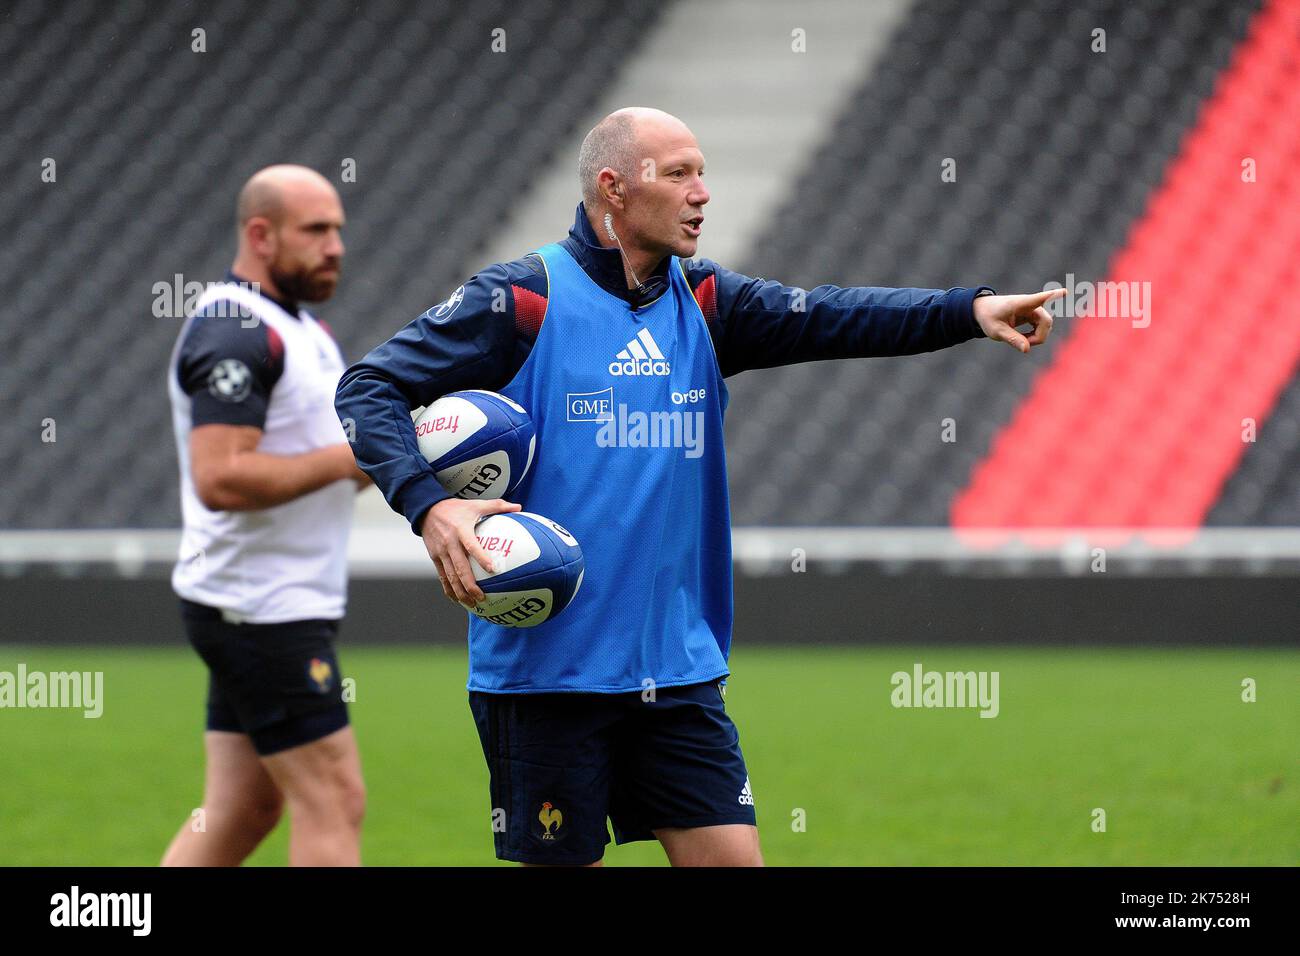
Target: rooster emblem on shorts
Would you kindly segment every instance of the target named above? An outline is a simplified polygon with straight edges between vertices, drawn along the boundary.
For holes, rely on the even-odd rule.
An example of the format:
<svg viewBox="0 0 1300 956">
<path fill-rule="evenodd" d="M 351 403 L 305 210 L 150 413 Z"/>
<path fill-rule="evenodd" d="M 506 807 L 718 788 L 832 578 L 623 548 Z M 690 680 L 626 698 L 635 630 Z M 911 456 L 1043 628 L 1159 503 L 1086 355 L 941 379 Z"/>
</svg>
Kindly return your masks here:
<svg viewBox="0 0 1300 956">
<path fill-rule="evenodd" d="M 324 693 L 329 690 L 331 684 L 332 670 L 330 663 L 314 657 L 309 664 L 309 675 L 316 684 L 320 692 Z"/>
<path fill-rule="evenodd" d="M 563 814 L 549 802 L 544 802 L 539 815 L 539 819 L 544 829 L 542 839 L 547 840 L 555 839 L 552 829 L 558 830 L 562 826 Z"/>
</svg>

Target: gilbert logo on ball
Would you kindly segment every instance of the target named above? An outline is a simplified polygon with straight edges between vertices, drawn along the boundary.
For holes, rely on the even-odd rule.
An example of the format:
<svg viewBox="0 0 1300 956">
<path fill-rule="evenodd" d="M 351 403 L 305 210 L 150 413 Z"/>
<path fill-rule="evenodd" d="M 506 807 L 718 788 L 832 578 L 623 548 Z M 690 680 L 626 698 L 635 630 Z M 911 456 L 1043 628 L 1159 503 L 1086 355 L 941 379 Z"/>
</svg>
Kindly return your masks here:
<svg viewBox="0 0 1300 956">
<path fill-rule="evenodd" d="M 475 537 L 494 562 L 495 572 L 488 573 L 475 561 L 471 562 L 474 576 L 485 596 L 470 612 L 499 626 L 524 628 L 536 626 L 554 618 L 572 602 L 582 583 L 585 566 L 581 549 L 575 537 L 566 529 L 550 519 L 527 511 L 486 516 L 475 525 Z"/>
<path fill-rule="evenodd" d="M 506 397 L 490 391 L 471 390 L 451 393 L 436 400 L 415 417 L 414 424 L 420 451 L 433 467 L 437 480 L 453 496 L 470 499 L 490 499 L 502 497 L 515 489 L 528 471 L 535 449 L 535 428 L 526 410 Z"/>
</svg>

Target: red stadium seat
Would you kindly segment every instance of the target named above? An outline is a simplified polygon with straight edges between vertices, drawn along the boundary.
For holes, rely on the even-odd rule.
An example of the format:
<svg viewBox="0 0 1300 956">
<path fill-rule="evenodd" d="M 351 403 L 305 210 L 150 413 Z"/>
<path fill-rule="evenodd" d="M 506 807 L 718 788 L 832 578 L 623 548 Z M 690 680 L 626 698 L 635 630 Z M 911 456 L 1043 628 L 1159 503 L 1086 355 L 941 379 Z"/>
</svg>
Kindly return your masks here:
<svg viewBox="0 0 1300 956">
<path fill-rule="evenodd" d="M 1280 0 L 1262 10 L 1140 220 L 1113 261 L 1108 282 L 1151 282 L 1151 325 L 1139 329 L 1127 318 L 1103 317 L 1097 301 L 1090 316 L 1062 320 L 1077 324 L 954 502 L 950 519 L 956 527 L 1193 527 L 1201 524 L 1244 452 L 1242 419 L 1262 424 L 1300 364 L 1300 321 L 1289 307 L 1300 273 L 1300 189 L 1293 176 L 1300 154 L 1300 0 Z M 1243 181 L 1243 159 L 1254 159 L 1256 182 Z"/>
</svg>

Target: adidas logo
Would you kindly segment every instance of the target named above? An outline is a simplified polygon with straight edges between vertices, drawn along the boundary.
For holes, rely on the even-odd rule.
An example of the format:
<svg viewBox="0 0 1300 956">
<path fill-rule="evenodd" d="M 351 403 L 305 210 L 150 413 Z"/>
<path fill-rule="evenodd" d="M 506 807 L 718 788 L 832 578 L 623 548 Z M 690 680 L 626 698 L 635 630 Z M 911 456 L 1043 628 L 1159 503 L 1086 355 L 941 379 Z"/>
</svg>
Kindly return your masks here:
<svg viewBox="0 0 1300 956">
<path fill-rule="evenodd" d="M 643 375 L 666 376 L 670 374 L 670 364 L 665 358 L 648 329 L 642 329 L 626 348 L 617 353 L 616 358 L 609 366 L 609 373 L 614 376 L 636 376 Z"/>
<path fill-rule="evenodd" d="M 749 779 L 747 776 L 744 785 L 737 801 L 743 805 L 754 806 L 754 799 L 750 785 Z"/>
</svg>

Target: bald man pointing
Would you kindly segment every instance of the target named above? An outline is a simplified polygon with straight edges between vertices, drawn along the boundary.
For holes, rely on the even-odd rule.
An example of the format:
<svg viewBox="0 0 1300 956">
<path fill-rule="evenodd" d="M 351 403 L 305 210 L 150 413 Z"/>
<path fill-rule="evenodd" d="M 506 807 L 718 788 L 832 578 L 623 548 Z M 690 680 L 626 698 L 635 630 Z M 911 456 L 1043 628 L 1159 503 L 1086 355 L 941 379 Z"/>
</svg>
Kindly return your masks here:
<svg viewBox="0 0 1300 956">
<path fill-rule="evenodd" d="M 580 540 L 587 561 L 582 590 L 561 616 L 524 631 L 470 618 L 470 701 L 490 773 L 497 856 L 531 864 L 593 864 L 603 858 L 609 817 L 618 843 L 657 838 L 674 865 L 757 865 L 761 862 L 752 789 L 735 728 L 723 706 L 732 624 L 730 516 L 723 439 L 727 376 L 751 369 L 822 359 L 920 353 L 988 335 L 1026 351 L 1045 340 L 1051 323 L 1040 296 L 998 296 L 990 289 L 793 288 L 741 275 L 695 255 L 709 197 L 700 147 L 683 122 L 658 110 L 628 109 L 609 115 L 587 135 L 578 158 L 582 200 L 567 238 L 515 261 L 491 266 L 350 369 L 341 380 L 336 407 L 358 423 L 357 460 L 424 541 L 449 597 L 469 604 L 483 599 L 468 562 L 485 558 L 472 533 L 482 513 L 522 507 L 560 522 Z M 510 504 L 449 499 L 420 455 L 407 409 L 470 387 L 499 391 L 529 410 L 537 431 L 535 460 Z M 1018 322 L 1035 326 L 1027 337 L 1015 329 Z"/>
<path fill-rule="evenodd" d="M 306 167 L 283 165 L 264 168 L 249 180 L 238 197 L 239 250 L 225 281 L 208 287 L 179 334 L 167 377 L 180 465 L 183 536 L 173 581 L 188 638 L 209 669 L 205 746 L 206 778 L 202 812 L 184 823 L 165 855 L 163 865 L 239 865 L 276 825 L 286 803 L 291 819 L 290 862 L 297 865 L 357 865 L 364 796 L 358 751 L 341 693 L 342 678 L 334 645 L 346 598 L 346 553 L 355 491 L 364 482 L 331 401 L 345 362 L 328 328 L 299 304 L 328 300 L 338 283 L 343 254 L 341 201 L 328 180 Z"/>
</svg>

